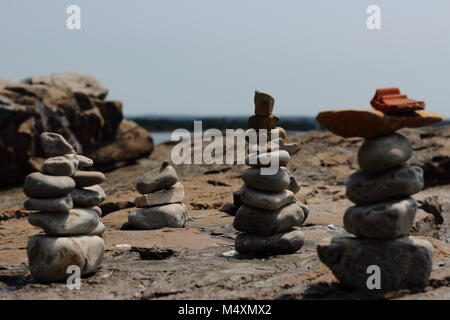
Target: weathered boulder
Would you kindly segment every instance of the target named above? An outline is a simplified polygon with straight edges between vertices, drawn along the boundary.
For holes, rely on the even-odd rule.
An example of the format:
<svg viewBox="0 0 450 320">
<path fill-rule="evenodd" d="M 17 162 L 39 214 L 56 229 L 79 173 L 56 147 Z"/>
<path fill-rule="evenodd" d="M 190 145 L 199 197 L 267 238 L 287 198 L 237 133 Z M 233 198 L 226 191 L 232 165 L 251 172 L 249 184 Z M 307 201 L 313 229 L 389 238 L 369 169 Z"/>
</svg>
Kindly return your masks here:
<svg viewBox="0 0 450 320">
<path fill-rule="evenodd" d="M 108 169 L 123 165 L 150 154 L 153 149 L 153 141 L 148 132 L 133 122 L 123 119 L 122 105 L 120 101 L 105 100 L 108 91 L 98 81 L 91 77 L 74 73 L 58 73 L 46 76 L 28 78 L 19 83 L 13 83 L 6 81 L 0 81 L 0 176 L 1 174 L 0 186 L 8 186 L 21 183 L 27 174 L 41 169 L 41 163 L 46 156 L 40 138 L 41 133 L 47 131 L 61 134 L 74 148 L 77 152 L 85 154 L 94 160 L 99 169 Z"/>
</svg>

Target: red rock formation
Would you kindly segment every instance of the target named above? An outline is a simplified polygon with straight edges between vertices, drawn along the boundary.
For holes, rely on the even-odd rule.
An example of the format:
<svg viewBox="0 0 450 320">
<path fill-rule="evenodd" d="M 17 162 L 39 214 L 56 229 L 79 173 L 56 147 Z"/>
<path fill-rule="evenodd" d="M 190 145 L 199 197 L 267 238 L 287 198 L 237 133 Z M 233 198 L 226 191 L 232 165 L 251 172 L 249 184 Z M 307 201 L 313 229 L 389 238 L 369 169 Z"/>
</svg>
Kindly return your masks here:
<svg viewBox="0 0 450 320">
<path fill-rule="evenodd" d="M 418 101 L 411 99 L 409 99 L 406 95 L 400 94 L 400 90 L 397 88 L 383 88 L 381 89 L 377 89 L 374 97 L 371 101 L 371 105 L 376 109 L 386 114 L 397 114 L 412 113 L 418 110 L 423 110 L 425 107 L 425 103 L 422 101 Z"/>
</svg>

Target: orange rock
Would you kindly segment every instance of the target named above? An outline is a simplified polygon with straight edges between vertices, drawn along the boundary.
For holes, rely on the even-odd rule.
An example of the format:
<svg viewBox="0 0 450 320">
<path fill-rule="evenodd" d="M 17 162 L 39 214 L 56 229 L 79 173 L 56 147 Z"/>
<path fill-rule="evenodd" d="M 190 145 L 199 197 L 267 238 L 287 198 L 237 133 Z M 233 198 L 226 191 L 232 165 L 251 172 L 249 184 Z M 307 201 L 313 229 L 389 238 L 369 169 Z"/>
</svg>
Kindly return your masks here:
<svg viewBox="0 0 450 320">
<path fill-rule="evenodd" d="M 399 114 L 412 113 L 418 110 L 423 110 L 425 107 L 425 103 L 422 101 L 418 101 L 411 99 L 409 99 L 406 95 L 400 94 L 400 90 L 397 88 L 384 88 L 382 89 L 377 89 L 375 95 L 371 101 L 371 104 L 375 109 L 387 114 Z"/>
<path fill-rule="evenodd" d="M 350 137 L 358 137 L 369 138 L 388 134 L 405 127 L 420 127 L 443 121 L 443 115 L 437 113 L 421 111 L 417 111 L 410 114 L 396 115 L 387 115 L 378 110 L 364 109 L 355 110 L 347 109 L 337 110 L 325 111 L 318 114 L 317 121 L 329 130 L 335 134 L 345 138 Z"/>
</svg>

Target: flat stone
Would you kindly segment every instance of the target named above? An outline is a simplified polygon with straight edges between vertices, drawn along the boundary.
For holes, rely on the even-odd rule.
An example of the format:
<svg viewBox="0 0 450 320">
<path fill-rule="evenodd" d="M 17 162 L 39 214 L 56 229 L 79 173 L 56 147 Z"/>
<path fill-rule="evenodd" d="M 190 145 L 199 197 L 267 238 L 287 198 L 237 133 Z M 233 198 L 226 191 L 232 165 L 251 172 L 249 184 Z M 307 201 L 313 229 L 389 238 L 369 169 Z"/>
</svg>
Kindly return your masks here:
<svg viewBox="0 0 450 320">
<path fill-rule="evenodd" d="M 257 115 L 264 116 L 268 116 L 273 113 L 272 112 L 274 107 L 274 98 L 270 95 L 266 93 L 258 91 L 255 91 L 254 101 L 255 107 L 255 114 Z"/>
<path fill-rule="evenodd" d="M 57 213 L 58 212 L 67 212 L 73 208 L 73 202 L 71 196 L 66 196 L 59 198 L 50 198 L 46 199 L 32 198 L 25 201 L 23 205 L 26 210 L 31 210 L 51 212 Z"/>
<path fill-rule="evenodd" d="M 445 118 L 440 114 L 431 112 L 419 111 L 410 114 L 400 115 L 388 115 L 378 110 L 364 109 L 355 110 L 347 109 L 335 110 L 321 112 L 317 117 L 317 121 L 322 125 L 335 134 L 345 138 L 350 137 L 357 137 L 370 138 L 389 134 L 399 129 L 407 127 L 415 128 L 425 126 L 442 121 Z"/>
<path fill-rule="evenodd" d="M 90 209 L 96 212 L 100 218 L 102 215 L 102 210 L 101 208 L 97 206 L 95 206 L 87 208 Z"/>
<path fill-rule="evenodd" d="M 432 269 L 432 260 L 433 248 L 429 242 L 411 237 L 402 237 L 395 239 L 382 240 L 380 239 L 365 239 L 350 237 L 327 238 L 320 242 L 317 248 L 318 255 L 321 261 L 328 266 L 339 281 L 346 286 L 366 290 L 368 290 L 367 283 L 373 271 L 368 273 L 368 266 L 379 266 L 381 273 L 381 291 L 387 291 L 410 288 L 422 288 L 426 285 Z"/>
<path fill-rule="evenodd" d="M 102 172 L 92 171 L 76 171 L 73 177 L 77 187 L 80 188 L 87 187 L 103 183 L 106 179 L 104 174 Z"/>
<path fill-rule="evenodd" d="M 185 195 L 184 188 L 182 184 L 178 182 L 174 185 L 165 189 L 157 191 L 152 193 L 146 194 L 136 198 L 135 201 L 136 207 L 141 208 L 153 206 L 158 205 L 174 203 L 179 203 L 183 201 Z"/>
<path fill-rule="evenodd" d="M 404 166 L 397 169 L 394 169 L 381 174 L 368 174 L 359 169 L 350 175 L 347 181 L 347 187 L 346 194 L 347 198 L 356 204 L 361 205 L 373 203 L 396 197 L 406 197 L 414 194 L 423 189 L 424 184 L 423 175 L 423 171 L 420 167 L 414 166 Z"/>
<path fill-rule="evenodd" d="M 131 211 L 128 217 L 128 222 L 136 228 L 147 230 L 158 229 L 166 227 L 173 228 L 183 228 L 187 220 L 188 212 L 184 204 L 175 203 L 173 204 L 163 205 L 137 209 Z"/>
<path fill-rule="evenodd" d="M 47 132 L 43 132 L 40 137 L 42 146 L 44 151 L 48 157 L 52 157 L 61 156 L 67 154 L 74 154 L 76 153 L 71 144 L 69 144 L 63 136 L 59 134 L 55 133 Z"/>
<path fill-rule="evenodd" d="M 241 201 L 246 205 L 255 208 L 266 210 L 276 210 L 287 204 L 292 202 L 295 200 L 294 195 L 291 191 L 285 190 L 276 193 L 270 192 L 259 191 L 251 188 L 247 186 L 244 186 L 241 191 Z"/>
<path fill-rule="evenodd" d="M 302 207 L 303 205 L 296 201 L 288 204 L 278 210 L 270 211 L 254 208 L 246 205 L 242 205 L 237 212 L 233 224 L 234 228 L 238 231 L 261 235 L 267 235 L 279 233 L 290 229 L 295 226 L 300 226 L 305 221 L 309 211 L 305 213 Z"/>
<path fill-rule="evenodd" d="M 146 194 L 154 192 L 162 189 L 167 188 L 173 185 L 178 182 L 178 177 L 175 169 L 169 165 L 165 165 L 167 166 L 162 166 L 151 171 L 146 174 L 137 182 L 136 187 L 137 191 L 142 194 Z"/>
<path fill-rule="evenodd" d="M 275 115 L 272 114 L 268 116 L 263 116 L 255 115 L 250 117 L 248 121 L 248 126 L 249 128 L 258 129 L 273 129 L 277 127 L 279 119 L 279 117 Z"/>
<path fill-rule="evenodd" d="M 80 207 L 86 208 L 100 205 L 106 198 L 106 195 L 103 189 L 99 185 L 92 186 L 83 188 L 78 188 L 74 189 L 70 195 L 72 198 L 75 206 Z"/>
<path fill-rule="evenodd" d="M 35 281 L 44 283 L 65 281 L 72 273 L 67 273 L 68 267 L 74 265 L 79 267 L 82 275 L 86 275 L 96 271 L 101 265 L 105 249 L 105 245 L 102 239 L 97 236 L 50 237 L 42 235 L 34 235 L 29 238 L 27 248 L 27 252 L 31 275 Z"/>
<path fill-rule="evenodd" d="M 35 172 L 30 174 L 25 178 L 23 186 L 23 190 L 26 195 L 31 198 L 49 198 L 62 197 L 70 193 L 75 187 L 75 183 L 73 179 L 69 177 L 63 176 L 55 176 L 45 175 L 39 172 Z"/>
<path fill-rule="evenodd" d="M 386 114 L 400 114 L 411 113 L 425 108 L 425 103 L 422 101 L 417 101 L 412 99 L 408 99 L 406 95 L 401 94 L 399 88 L 383 88 L 381 89 L 377 89 L 374 97 L 371 101 L 372 107 Z"/>
<path fill-rule="evenodd" d="M 360 168 L 364 171 L 370 173 L 376 173 L 385 171 L 405 164 L 411 157 L 413 148 L 407 138 L 397 133 L 374 138 L 366 139 L 358 152 L 358 160 Z"/>
<path fill-rule="evenodd" d="M 283 191 L 289 187 L 290 181 L 290 177 L 282 167 L 279 168 L 276 174 L 272 175 L 262 175 L 260 170 L 263 168 L 254 168 L 252 167 L 245 170 L 242 174 L 242 178 L 245 183 L 251 187 L 258 190 L 264 191 L 275 192 L 279 192 Z"/>
<path fill-rule="evenodd" d="M 288 152 L 283 150 L 274 151 L 263 153 L 254 153 L 246 156 L 245 163 L 250 166 L 255 167 L 269 167 L 273 163 L 279 162 L 278 163 L 279 166 L 284 167 L 288 164 L 290 160 L 290 156 Z"/>
<path fill-rule="evenodd" d="M 235 244 L 236 251 L 243 254 L 292 254 L 300 250 L 304 243 L 304 234 L 299 230 L 294 229 L 288 231 L 268 236 L 264 236 L 246 233 L 241 233 L 236 237 Z"/>
<path fill-rule="evenodd" d="M 394 238 L 408 234 L 412 227 L 417 209 L 417 202 L 412 198 L 397 200 L 386 202 L 382 202 L 370 205 L 360 206 L 355 206 L 348 208 L 344 216 L 344 228 L 350 233 L 359 237 L 374 238 Z"/>
<path fill-rule="evenodd" d="M 91 234 L 92 231 L 96 229 L 100 220 L 96 212 L 92 210 L 84 208 L 72 208 L 69 212 L 59 213 L 52 213 L 42 212 L 28 215 L 28 222 L 32 225 L 42 228 L 47 235 L 54 236 L 63 236 L 87 234 Z"/>
<path fill-rule="evenodd" d="M 104 225 L 100 220 L 96 228 L 91 232 L 88 234 L 91 235 L 102 236 L 106 229 L 105 225 Z"/>
<path fill-rule="evenodd" d="M 61 156 L 49 158 L 44 161 L 42 165 L 42 169 L 43 173 L 50 175 L 57 176 L 68 176 L 70 177 L 74 175 L 78 167 L 78 160 L 66 155 Z"/>
<path fill-rule="evenodd" d="M 76 158 L 79 162 L 79 168 L 83 168 L 92 167 L 94 163 L 92 159 L 89 158 L 82 155 L 77 155 L 79 154 L 75 155 Z"/>
</svg>

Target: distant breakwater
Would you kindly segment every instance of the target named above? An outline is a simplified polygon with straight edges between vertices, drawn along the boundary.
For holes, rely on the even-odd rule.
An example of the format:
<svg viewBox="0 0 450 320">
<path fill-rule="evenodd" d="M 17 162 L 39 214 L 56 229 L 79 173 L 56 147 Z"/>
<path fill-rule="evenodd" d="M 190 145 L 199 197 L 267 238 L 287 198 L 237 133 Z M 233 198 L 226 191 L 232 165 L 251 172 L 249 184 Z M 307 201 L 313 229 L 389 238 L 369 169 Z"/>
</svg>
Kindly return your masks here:
<svg viewBox="0 0 450 320">
<path fill-rule="evenodd" d="M 203 130 L 214 128 L 222 130 L 229 129 L 247 128 L 248 117 L 243 116 L 229 117 L 222 117 L 218 116 L 214 117 L 204 117 L 200 116 L 196 117 L 177 117 L 163 116 L 159 117 L 137 116 L 130 116 L 126 119 L 132 120 L 151 132 L 165 132 L 172 131 L 179 128 L 183 128 L 193 132 L 194 120 L 201 120 Z M 314 117 L 298 117 L 280 116 L 279 126 L 289 131 L 304 131 L 317 130 L 322 128 L 320 124 L 316 121 Z"/>
</svg>

